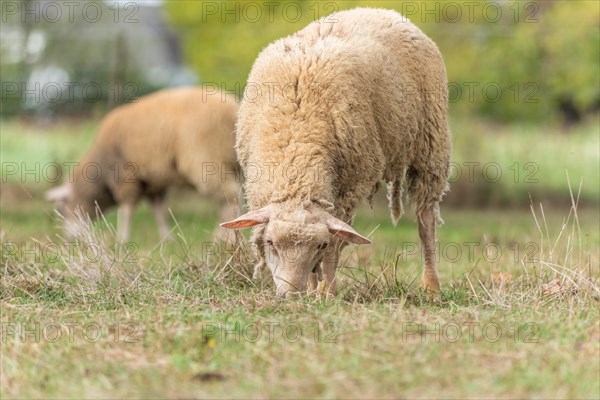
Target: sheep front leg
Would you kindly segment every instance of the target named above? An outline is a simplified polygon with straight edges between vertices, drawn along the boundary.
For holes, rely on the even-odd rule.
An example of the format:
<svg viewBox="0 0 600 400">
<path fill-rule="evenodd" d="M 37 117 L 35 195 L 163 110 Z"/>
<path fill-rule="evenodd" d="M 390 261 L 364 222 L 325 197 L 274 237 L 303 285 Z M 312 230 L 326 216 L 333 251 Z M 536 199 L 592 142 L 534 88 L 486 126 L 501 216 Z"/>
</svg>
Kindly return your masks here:
<svg viewBox="0 0 600 400">
<path fill-rule="evenodd" d="M 118 210 L 117 219 L 117 237 L 120 242 L 124 242 L 128 241 L 130 233 L 131 221 L 133 213 L 134 205 L 129 203 L 124 203 L 119 206 Z"/>
<path fill-rule="evenodd" d="M 312 271 L 309 275 L 308 281 L 307 284 L 308 288 L 308 292 L 311 293 L 315 292 L 318 286 L 318 281 L 317 274 L 313 272 Z"/>
<path fill-rule="evenodd" d="M 308 286 L 308 292 L 310 293 L 316 293 L 319 287 L 319 281 L 323 279 L 322 274 L 321 266 L 321 262 L 322 261 L 318 262 L 317 266 L 309 275 L 307 286 Z"/>
<path fill-rule="evenodd" d="M 440 287 L 435 260 L 435 246 L 436 224 L 436 216 L 433 207 L 429 207 L 418 216 L 418 230 L 423 250 L 424 260 L 424 268 L 421 281 L 421 285 L 425 290 L 429 290 L 435 292 L 439 292 Z"/>
<path fill-rule="evenodd" d="M 253 271 L 252 279 L 255 281 L 257 281 L 260 279 L 265 268 L 265 262 L 261 260 L 255 264 Z"/>
<path fill-rule="evenodd" d="M 170 229 L 167 222 L 166 215 L 166 209 L 164 200 L 164 196 L 159 196 L 161 197 L 156 197 L 151 200 L 151 208 L 158 225 L 159 234 L 161 239 L 168 238 L 170 234 Z"/>
<path fill-rule="evenodd" d="M 263 237 L 264 227 L 258 226 L 253 229 L 252 235 L 250 239 L 250 243 L 252 244 L 252 248 L 256 261 L 256 263 L 254 267 L 252 279 L 257 282 L 261 277 L 266 265 L 264 249 Z"/>
<path fill-rule="evenodd" d="M 325 256 L 321 264 L 322 279 L 317 286 L 317 291 L 320 295 L 325 294 L 327 298 L 334 297 L 336 292 L 336 278 L 335 276 L 341 248 L 340 243 L 336 243 Z"/>
</svg>

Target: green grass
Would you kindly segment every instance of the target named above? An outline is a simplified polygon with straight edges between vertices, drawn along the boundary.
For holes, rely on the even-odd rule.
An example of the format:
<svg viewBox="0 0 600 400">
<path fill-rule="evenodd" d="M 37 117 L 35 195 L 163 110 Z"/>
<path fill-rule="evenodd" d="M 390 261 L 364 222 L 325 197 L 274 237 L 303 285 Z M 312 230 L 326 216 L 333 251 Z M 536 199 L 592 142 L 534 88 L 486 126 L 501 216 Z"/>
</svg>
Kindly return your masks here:
<svg viewBox="0 0 600 400">
<path fill-rule="evenodd" d="M 78 161 L 91 144 L 98 126 L 98 121 L 81 122 L 76 124 L 60 123 L 51 127 L 37 126 L 32 123 L 24 123 L 14 120 L 0 120 L 0 157 L 3 163 L 2 168 L 3 179 L 5 176 L 7 163 L 16 163 L 20 168 L 22 163 L 30 170 L 34 170 L 36 162 L 42 166 L 53 162 Z M 20 173 L 6 176 L 9 181 L 15 182 L 28 183 L 22 182 Z M 29 183 L 33 180 L 34 175 L 27 175 Z"/>
<path fill-rule="evenodd" d="M 563 206 L 571 205 L 567 188 L 567 176 L 575 189 L 582 183 L 580 200 L 589 205 L 597 206 L 600 195 L 600 137 L 598 129 L 600 122 L 598 114 L 585 123 L 568 131 L 549 126 L 530 126 L 526 125 L 504 126 L 491 125 L 482 121 L 461 119 L 452 122 L 453 144 L 452 186 L 456 196 L 450 193 L 448 201 L 458 205 L 469 205 L 528 206 L 531 198 L 537 201 L 551 202 Z"/>
<path fill-rule="evenodd" d="M 251 262 L 244 253 L 233 258 L 231 249 L 208 253 L 202 243 L 209 243 L 217 209 L 209 201 L 172 200 L 179 227 L 173 241 L 159 246 L 148 207 L 139 209 L 134 222 L 135 262 L 127 262 L 125 248 L 115 252 L 114 238 L 103 224 L 96 225 L 92 242 L 103 250 L 101 260 L 81 259 L 85 244 L 61 250 L 62 260 L 27 237 L 58 241 L 52 223 L 34 224 L 37 219 L 50 221 L 48 206 L 34 201 L 24 211 L 21 203 L 3 205 L 2 306 L 2 397 L 288 397 L 455 397 L 531 397 L 594 398 L 599 390 L 600 333 L 597 210 L 579 211 L 580 235 L 573 231 L 573 215 L 557 245 L 553 246 L 564 217 L 556 209 L 545 215 L 550 237 L 539 230 L 529 212 L 521 211 L 504 212 L 445 210 L 446 225 L 439 230 L 440 248 L 475 241 L 473 256 L 444 253 L 439 266 L 444 288 L 441 302 L 432 301 L 414 285 L 421 268 L 417 254 L 402 256 L 402 245 L 416 241 L 415 223 L 408 216 L 395 230 L 387 220 L 386 210 L 364 208 L 357 218 L 357 227 L 365 233 L 375 229 L 373 245 L 345 249 L 340 292 L 332 302 L 311 298 L 285 303 L 276 299 L 267 273 L 260 282 L 250 282 Z M 496 243 L 503 255 L 497 261 L 482 250 L 484 240 Z M 8 331 L 17 327 L 40 333 L 40 339 Z M 523 251 L 529 242 L 538 245 L 531 261 Z M 27 246 L 30 252 L 7 250 L 7 242 Z M 519 242 L 520 253 L 511 250 L 511 241 Z M 551 292 L 552 280 L 558 279 L 559 291 Z M 505 272 L 511 279 L 493 279 Z M 55 340 L 57 326 L 64 332 Z"/>
<path fill-rule="evenodd" d="M 252 261 L 247 248 L 212 247 L 211 240 L 218 213 L 217 205 L 192 193 L 176 192 L 168 200 L 175 217 L 172 240 L 160 243 L 148 205 L 142 205 L 135 213 L 131 245 L 117 246 L 111 227 L 115 222 L 114 211 L 88 229 L 87 239 L 75 244 L 63 243 L 50 205 L 40 199 L 48 185 L 2 183 L 0 292 L 1 330 L 0 398 L 308 398 L 600 398 L 600 346 L 600 210 L 596 207 L 574 209 L 536 204 L 529 208 L 495 209 L 441 208 L 446 224 L 438 230 L 442 295 L 440 301 L 432 300 L 416 286 L 421 268 L 415 219 L 409 212 L 394 229 L 380 197 L 373 208 L 362 207 L 355 220 L 358 231 L 371 234 L 373 245 L 347 247 L 343 253 L 338 296 L 328 302 L 312 296 L 293 301 L 277 300 L 268 271 L 259 281 L 251 281 Z M 65 153 L 47 152 L 49 160 L 83 151 L 71 142 L 50 136 L 44 141 Z M 555 160 L 561 153 L 561 147 L 550 143 L 547 158 Z M 19 161 L 21 149 L 3 147 L 2 152 Z M 555 188 L 570 198 L 565 182 Z M 508 144 L 520 134 L 506 131 Z M 593 171 L 586 160 L 578 171 Z M 39 149 L 34 150 L 30 159 L 43 156 Z M 494 157 L 478 152 L 482 160 Z M 502 151 L 484 146 L 486 152 Z"/>
<path fill-rule="evenodd" d="M 528 207 L 531 197 L 535 201 L 542 201 L 568 207 L 571 203 L 567 188 L 568 179 L 576 191 L 583 182 L 579 200 L 584 204 L 597 206 L 600 195 L 600 136 L 598 129 L 600 122 L 600 115 L 595 115 L 582 124 L 568 131 L 551 126 L 518 125 L 512 126 L 501 126 L 474 119 L 464 119 L 452 120 L 453 146 L 451 177 L 452 191 L 447 195 L 446 203 L 456 206 L 515 206 Z M 20 183 L 27 188 L 41 185 L 47 187 L 54 185 L 54 167 L 49 163 L 57 163 L 63 167 L 63 174 L 68 173 L 64 161 L 78 161 L 89 147 L 94 137 L 98 122 L 93 120 L 76 124 L 59 123 L 51 128 L 38 127 L 13 120 L 0 120 L 0 158 L 2 162 L 2 182 Z M 21 175 L 24 169 L 37 172 L 37 174 Z M 50 179 L 44 179 L 47 174 Z"/>
</svg>

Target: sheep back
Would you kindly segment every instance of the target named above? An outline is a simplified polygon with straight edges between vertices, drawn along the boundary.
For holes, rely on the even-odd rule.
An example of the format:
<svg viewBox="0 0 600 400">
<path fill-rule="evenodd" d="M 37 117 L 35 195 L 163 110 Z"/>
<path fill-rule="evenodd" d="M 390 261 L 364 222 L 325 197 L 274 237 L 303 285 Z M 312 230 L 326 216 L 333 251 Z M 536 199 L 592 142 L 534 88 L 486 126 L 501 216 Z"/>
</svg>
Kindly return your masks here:
<svg viewBox="0 0 600 400">
<path fill-rule="evenodd" d="M 450 140 L 447 122 L 447 84 L 445 66 L 436 45 L 414 25 L 394 11 L 379 9 L 355 9 L 337 13 L 313 23 L 295 34 L 274 42 L 260 53 L 251 71 L 239 114 L 236 146 L 240 163 L 248 175 L 251 169 L 260 166 L 263 171 L 262 176 L 252 180 L 247 175 L 246 194 L 250 209 L 256 209 L 273 202 L 306 201 L 322 201 L 333 203 L 338 217 L 351 214 L 359 201 L 372 196 L 382 180 L 407 188 L 409 197 L 414 201 L 417 212 L 440 201 L 447 186 L 450 151 Z M 278 168 L 279 173 L 264 173 L 270 168 Z M 296 175 L 285 174 L 286 169 L 293 169 Z"/>
</svg>

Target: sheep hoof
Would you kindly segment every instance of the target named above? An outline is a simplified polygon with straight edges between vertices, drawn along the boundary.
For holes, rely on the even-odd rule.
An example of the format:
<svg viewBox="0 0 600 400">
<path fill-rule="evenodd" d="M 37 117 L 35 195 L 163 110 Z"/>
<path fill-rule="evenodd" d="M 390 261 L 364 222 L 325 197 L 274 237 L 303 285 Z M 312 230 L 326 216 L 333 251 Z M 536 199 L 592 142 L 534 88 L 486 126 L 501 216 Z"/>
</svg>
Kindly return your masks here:
<svg viewBox="0 0 600 400">
<path fill-rule="evenodd" d="M 318 282 L 316 290 L 317 295 L 319 299 L 323 299 L 326 298 L 327 290 L 327 284 L 325 280 L 322 280 Z"/>
<path fill-rule="evenodd" d="M 324 300 L 331 300 L 335 298 L 335 294 L 331 289 L 331 285 L 326 282 L 325 280 L 320 280 L 317 286 L 316 293 L 319 299 Z"/>
<path fill-rule="evenodd" d="M 422 288 L 426 293 L 430 301 L 441 301 L 439 279 L 438 281 L 437 277 L 423 276 L 421 283 Z"/>
<path fill-rule="evenodd" d="M 440 302 L 441 300 L 441 296 L 440 292 L 430 291 L 432 290 L 426 290 L 426 294 L 430 302 Z"/>
<path fill-rule="evenodd" d="M 318 293 L 324 293 L 326 289 L 327 284 L 326 283 L 324 280 L 322 280 L 318 282 L 317 287 L 316 289 Z"/>
</svg>

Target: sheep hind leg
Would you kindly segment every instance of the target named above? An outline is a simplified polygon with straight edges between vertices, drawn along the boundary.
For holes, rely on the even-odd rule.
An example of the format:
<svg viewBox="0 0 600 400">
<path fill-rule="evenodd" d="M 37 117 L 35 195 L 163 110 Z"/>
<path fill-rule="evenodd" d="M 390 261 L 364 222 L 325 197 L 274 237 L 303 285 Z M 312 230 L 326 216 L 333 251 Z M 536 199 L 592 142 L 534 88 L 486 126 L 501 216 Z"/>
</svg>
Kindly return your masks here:
<svg viewBox="0 0 600 400">
<path fill-rule="evenodd" d="M 160 238 L 163 239 L 169 238 L 170 234 L 170 229 L 168 225 L 166 216 L 165 197 L 163 196 L 157 196 L 151 199 L 151 206 L 153 214 L 157 222 Z"/>
<path fill-rule="evenodd" d="M 387 195 L 389 210 L 390 208 L 392 222 L 395 227 L 399 219 L 400 219 L 404 212 L 402 201 L 402 183 L 400 179 L 397 178 L 392 181 L 388 183 L 388 191 Z"/>
<path fill-rule="evenodd" d="M 130 231 L 134 205 L 130 203 L 124 203 L 119 206 L 118 210 L 117 219 L 117 237 L 120 242 L 125 242 L 129 240 Z"/>
<path fill-rule="evenodd" d="M 317 274 L 313 272 L 312 271 L 309 275 L 308 282 L 307 281 L 308 288 L 308 292 L 311 293 L 315 292 L 317 289 L 318 285 L 318 281 Z"/>
<path fill-rule="evenodd" d="M 421 286 L 426 290 L 433 292 L 439 292 L 440 286 L 436 265 L 435 246 L 436 227 L 437 217 L 433 206 L 431 206 L 422 211 L 417 217 L 418 221 L 418 230 L 423 250 L 424 262 L 424 267 L 421 282 Z"/>
</svg>

